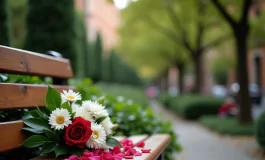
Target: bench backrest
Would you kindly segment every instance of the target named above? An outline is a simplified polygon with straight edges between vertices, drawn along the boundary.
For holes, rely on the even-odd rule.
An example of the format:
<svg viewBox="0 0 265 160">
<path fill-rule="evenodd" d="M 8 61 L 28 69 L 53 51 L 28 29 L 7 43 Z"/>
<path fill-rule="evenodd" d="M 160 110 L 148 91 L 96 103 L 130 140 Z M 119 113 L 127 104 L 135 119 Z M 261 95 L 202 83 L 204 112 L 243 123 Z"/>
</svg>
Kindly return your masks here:
<svg viewBox="0 0 265 160">
<path fill-rule="evenodd" d="M 56 85 L 51 86 L 56 89 L 60 92 L 68 89 L 71 87 L 64 85 L 60 85 L 66 82 L 67 78 L 72 78 L 73 76 L 71 65 L 68 59 L 60 58 L 55 58 L 51 56 L 41 54 L 13 48 L 2 46 L 0 44 L 0 73 L 8 73 L 21 74 L 54 77 L 53 83 Z M 46 85 L 19 84 L 16 83 L 0 83 L 0 111 L 3 110 L 25 108 L 35 108 L 35 104 L 42 108 L 43 104 L 40 100 L 41 98 L 45 100 L 45 95 L 47 91 L 48 86 Z M 21 130 L 24 126 L 23 122 L 20 120 L 14 121 L 0 123 L 0 152 L 6 151 L 11 149 L 18 148 L 25 139 L 26 138 L 24 134 Z"/>
</svg>

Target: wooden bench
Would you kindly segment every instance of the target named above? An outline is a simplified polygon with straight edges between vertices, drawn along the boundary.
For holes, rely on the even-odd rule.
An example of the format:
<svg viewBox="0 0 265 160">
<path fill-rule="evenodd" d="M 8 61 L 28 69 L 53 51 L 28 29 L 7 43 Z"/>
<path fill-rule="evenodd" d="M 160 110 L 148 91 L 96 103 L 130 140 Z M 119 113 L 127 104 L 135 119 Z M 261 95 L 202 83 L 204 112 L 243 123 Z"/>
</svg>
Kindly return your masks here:
<svg viewBox="0 0 265 160">
<path fill-rule="evenodd" d="M 67 83 L 67 79 L 73 77 L 70 61 L 63 58 L 55 58 L 51 56 L 36 53 L 3 46 L 0 45 L 0 73 L 9 73 L 30 75 L 45 76 L 53 77 L 53 83 L 52 87 L 56 89 L 60 92 L 65 89 L 76 89 L 66 85 Z M 20 84 L 12 83 L 0 83 L 0 110 L 4 110 L 26 108 L 35 108 L 35 106 L 44 107 L 40 99 L 41 98 L 45 99 L 45 95 L 47 91 L 48 86 L 46 85 Z M 21 131 L 24 126 L 22 120 L 6 122 L 0 123 L 0 153 L 20 147 L 20 145 L 26 138 L 25 132 Z M 135 143 L 142 141 L 146 142 L 145 148 L 152 149 L 151 152 L 139 157 L 135 157 L 134 159 L 140 160 L 146 160 L 163 159 L 163 155 L 162 153 L 170 141 L 170 136 L 166 134 L 158 134 L 150 136 L 142 135 L 127 137 Z M 43 157 L 34 158 L 34 159 L 43 160 L 51 160 L 51 159 Z M 115 137 L 120 141 L 126 137 Z"/>
</svg>

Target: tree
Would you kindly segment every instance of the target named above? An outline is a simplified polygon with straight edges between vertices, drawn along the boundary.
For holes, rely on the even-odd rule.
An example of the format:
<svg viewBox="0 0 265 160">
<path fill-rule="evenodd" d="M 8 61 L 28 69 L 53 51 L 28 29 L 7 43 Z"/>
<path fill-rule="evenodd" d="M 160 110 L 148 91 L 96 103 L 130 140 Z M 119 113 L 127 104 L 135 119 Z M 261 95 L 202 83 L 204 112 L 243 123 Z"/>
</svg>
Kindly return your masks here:
<svg viewBox="0 0 265 160">
<path fill-rule="evenodd" d="M 75 35 L 75 21 L 74 0 L 59 0 L 61 1 L 47 0 L 38 1 L 34 0 L 29 0 L 28 7 L 28 11 L 26 23 L 27 25 L 27 33 L 26 35 L 24 49 L 38 52 L 43 53 L 47 52 L 49 50 L 53 50 L 58 52 L 62 54 L 62 56 L 71 60 L 72 66 L 75 72 L 77 67 L 76 60 Z"/>
<path fill-rule="evenodd" d="M 239 122 L 243 124 L 248 123 L 252 121 L 251 106 L 249 95 L 248 86 L 248 82 L 247 61 L 247 42 L 250 29 L 249 24 L 249 19 L 248 15 L 252 2 L 252 0 L 243 0 L 242 8 L 240 9 L 241 13 L 238 20 L 234 19 L 228 12 L 223 4 L 218 1 L 220 0 L 211 0 L 211 1 L 227 23 L 228 23 L 233 33 L 235 41 L 236 46 L 237 68 L 237 79 L 239 83 L 240 87 L 239 94 L 239 105 L 240 107 Z"/>
<path fill-rule="evenodd" d="M 134 25 L 139 21 L 144 25 L 144 24 L 160 33 L 170 39 L 175 45 L 185 49 L 191 59 L 194 63 L 195 67 L 196 81 L 195 86 L 197 92 L 201 92 L 202 80 L 203 82 L 202 69 L 202 57 L 205 52 L 211 48 L 219 44 L 225 40 L 229 36 L 223 34 L 217 26 L 218 22 L 215 21 L 214 15 L 212 15 L 212 8 L 207 5 L 207 1 L 196 0 L 186 1 L 181 1 L 161 0 L 140 0 L 142 1 L 132 2 L 123 13 L 129 15 L 123 26 L 125 29 Z M 133 32 L 134 36 L 138 35 L 134 32 Z M 143 31 L 142 34 L 145 35 Z M 207 35 L 207 39 L 205 38 Z"/>
<path fill-rule="evenodd" d="M 100 33 L 97 33 L 97 35 L 94 48 L 94 58 L 95 64 L 94 62 L 95 67 L 93 79 L 94 82 L 97 82 L 101 80 L 102 63 L 102 51 L 103 53 L 102 39 Z"/>
<path fill-rule="evenodd" d="M 0 26 L 0 45 L 10 46 L 8 45 L 10 45 L 9 30 L 9 19 L 7 7 L 7 0 L 0 0 L 0 23 L 1 21 Z"/>
</svg>

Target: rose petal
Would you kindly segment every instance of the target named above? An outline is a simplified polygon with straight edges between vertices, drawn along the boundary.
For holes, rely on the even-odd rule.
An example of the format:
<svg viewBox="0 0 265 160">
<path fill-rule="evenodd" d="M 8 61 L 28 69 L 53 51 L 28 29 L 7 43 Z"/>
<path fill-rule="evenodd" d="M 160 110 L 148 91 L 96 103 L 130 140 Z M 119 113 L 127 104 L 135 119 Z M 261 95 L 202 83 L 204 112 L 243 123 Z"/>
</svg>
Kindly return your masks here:
<svg viewBox="0 0 265 160">
<path fill-rule="evenodd" d="M 151 149 L 141 149 L 142 153 L 150 153 Z"/>
<path fill-rule="evenodd" d="M 91 156 L 93 157 L 89 157 L 88 160 L 100 160 L 100 156 Z"/>
<path fill-rule="evenodd" d="M 142 156 L 142 153 L 141 153 L 137 151 L 136 150 L 135 156 Z"/>
<path fill-rule="evenodd" d="M 142 141 L 137 144 L 135 145 L 138 147 L 144 147 L 145 146 L 145 142 L 143 141 Z"/>
<path fill-rule="evenodd" d="M 133 156 L 126 156 L 123 158 L 128 159 L 133 159 Z"/>
</svg>

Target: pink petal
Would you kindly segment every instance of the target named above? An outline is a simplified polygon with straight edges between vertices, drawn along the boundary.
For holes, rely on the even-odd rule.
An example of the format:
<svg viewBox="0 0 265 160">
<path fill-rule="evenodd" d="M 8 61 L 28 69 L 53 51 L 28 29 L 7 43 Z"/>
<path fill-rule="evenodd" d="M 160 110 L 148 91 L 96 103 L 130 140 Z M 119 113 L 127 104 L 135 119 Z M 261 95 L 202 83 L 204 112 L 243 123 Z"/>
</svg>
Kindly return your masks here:
<svg viewBox="0 0 265 160">
<path fill-rule="evenodd" d="M 144 147 L 145 146 L 145 142 L 143 141 L 142 141 L 137 144 L 135 145 L 138 147 Z"/>
<path fill-rule="evenodd" d="M 142 153 L 150 153 L 151 149 L 141 149 Z"/>
<path fill-rule="evenodd" d="M 88 160 L 100 160 L 100 156 L 92 156 L 94 157 L 89 157 Z"/>
<path fill-rule="evenodd" d="M 90 152 L 84 151 L 82 155 L 83 156 L 89 157 L 94 155 L 93 152 Z"/>
<path fill-rule="evenodd" d="M 137 151 L 136 150 L 135 156 L 142 156 L 142 153 L 141 153 Z"/>
<path fill-rule="evenodd" d="M 121 153 L 120 147 L 119 146 L 115 146 L 112 151 L 113 155 L 115 155 Z"/>
<path fill-rule="evenodd" d="M 128 159 L 133 159 L 133 156 L 126 156 L 123 158 Z"/>
</svg>

